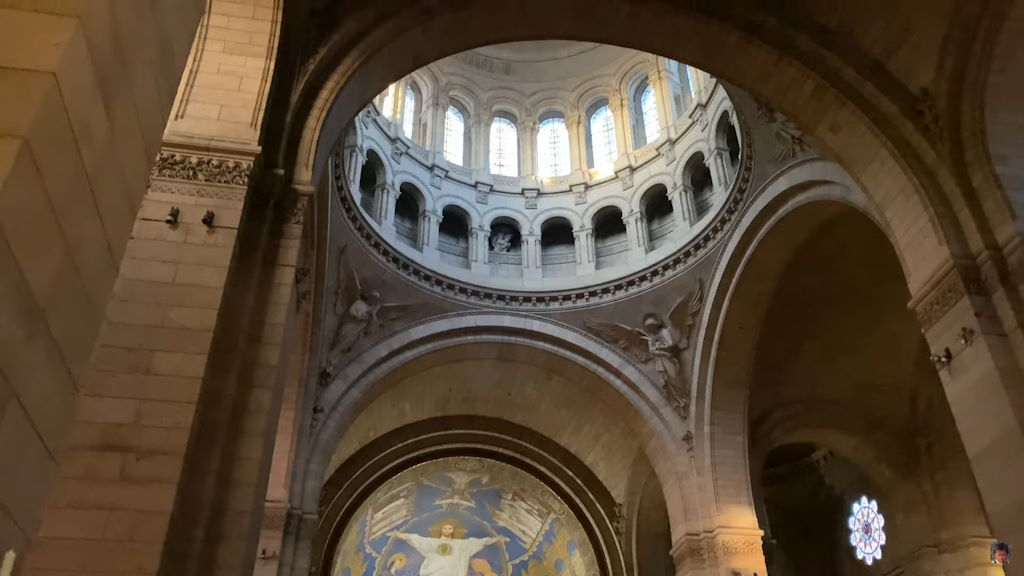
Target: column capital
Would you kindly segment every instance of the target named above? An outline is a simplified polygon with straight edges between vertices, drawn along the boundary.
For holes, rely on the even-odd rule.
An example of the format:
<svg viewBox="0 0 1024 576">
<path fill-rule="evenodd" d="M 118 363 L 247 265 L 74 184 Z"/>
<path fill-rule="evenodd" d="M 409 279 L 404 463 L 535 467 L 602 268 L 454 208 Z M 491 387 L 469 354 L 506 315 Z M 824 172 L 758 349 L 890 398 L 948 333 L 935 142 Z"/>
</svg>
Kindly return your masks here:
<svg viewBox="0 0 1024 576">
<path fill-rule="evenodd" d="M 755 529 L 717 529 L 711 532 L 698 535 L 686 535 L 674 544 L 670 552 L 677 566 L 687 566 L 687 573 L 693 572 L 700 573 L 701 568 L 716 573 L 723 573 L 722 569 L 737 569 L 744 574 L 751 570 L 760 574 L 766 574 L 766 569 L 762 546 L 763 531 Z"/>
</svg>

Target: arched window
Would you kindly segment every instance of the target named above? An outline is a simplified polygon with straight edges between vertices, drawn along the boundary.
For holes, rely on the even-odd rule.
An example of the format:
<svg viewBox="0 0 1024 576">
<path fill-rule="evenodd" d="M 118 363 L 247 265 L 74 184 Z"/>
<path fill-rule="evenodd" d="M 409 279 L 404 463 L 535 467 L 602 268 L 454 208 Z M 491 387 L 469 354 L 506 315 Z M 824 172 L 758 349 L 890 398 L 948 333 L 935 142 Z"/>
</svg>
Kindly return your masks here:
<svg viewBox="0 0 1024 576">
<path fill-rule="evenodd" d="M 388 119 L 393 118 L 394 114 L 395 100 L 396 84 L 392 82 L 378 97 L 378 103 L 381 114 Z"/>
<path fill-rule="evenodd" d="M 411 81 L 406 87 L 402 111 L 403 115 L 402 122 L 402 127 L 404 135 L 410 139 L 414 139 L 416 123 L 419 115 L 419 105 L 418 90 Z"/>
<path fill-rule="evenodd" d="M 633 148 L 637 149 L 657 139 L 659 132 L 659 121 L 657 107 L 657 100 L 653 89 L 650 85 L 648 80 L 645 76 L 633 89 L 629 105 L 633 138 Z"/>
<path fill-rule="evenodd" d="M 445 160 L 460 166 L 464 165 L 465 131 L 465 118 L 462 112 L 454 105 L 450 105 L 446 113 L 445 124 L 445 133 L 443 153 Z"/>
<path fill-rule="evenodd" d="M 687 65 L 673 60 L 667 60 L 666 65 L 666 78 L 669 83 L 672 100 L 672 107 L 673 121 L 678 120 L 686 114 L 695 99 L 695 80 L 693 76 L 695 70 Z"/>
<path fill-rule="evenodd" d="M 657 109 L 657 103 L 653 88 L 648 83 L 640 96 L 640 101 L 645 135 L 647 139 L 645 143 L 649 143 L 658 138 L 659 134 L 659 121 Z"/>
<path fill-rule="evenodd" d="M 546 178 L 567 175 L 571 170 L 570 161 L 569 136 L 564 117 L 560 116 L 550 116 L 540 122 L 537 135 L 538 165 L 537 175 L 541 178 Z"/>
<path fill-rule="evenodd" d="M 616 158 L 618 154 L 616 142 L 615 124 L 612 112 L 606 100 L 602 100 L 591 106 L 588 116 L 587 135 L 589 143 L 588 158 L 589 166 L 598 170 L 603 173 L 609 173 L 613 171 Z"/>
<path fill-rule="evenodd" d="M 518 142 L 517 129 L 514 121 L 505 116 L 495 116 L 492 121 L 490 132 L 490 172 L 497 175 L 510 176 L 518 176 Z"/>
</svg>

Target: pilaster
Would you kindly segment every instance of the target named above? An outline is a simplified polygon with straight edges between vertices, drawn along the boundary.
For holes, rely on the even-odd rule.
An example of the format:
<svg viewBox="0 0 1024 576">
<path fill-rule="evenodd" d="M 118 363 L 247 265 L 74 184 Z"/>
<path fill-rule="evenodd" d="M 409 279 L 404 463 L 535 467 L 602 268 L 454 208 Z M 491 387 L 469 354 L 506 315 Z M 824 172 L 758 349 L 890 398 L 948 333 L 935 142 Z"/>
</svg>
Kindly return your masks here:
<svg viewBox="0 0 1024 576">
<path fill-rule="evenodd" d="M 988 294 L 998 283 L 979 275 L 973 276 L 952 266 L 923 288 L 911 301 L 933 353 L 933 362 L 939 373 L 947 399 L 972 469 L 993 534 L 999 539 L 1015 542 L 1024 541 L 1024 482 L 1015 481 L 1024 477 L 1024 377 L 1016 360 L 1012 343 Z"/>
</svg>

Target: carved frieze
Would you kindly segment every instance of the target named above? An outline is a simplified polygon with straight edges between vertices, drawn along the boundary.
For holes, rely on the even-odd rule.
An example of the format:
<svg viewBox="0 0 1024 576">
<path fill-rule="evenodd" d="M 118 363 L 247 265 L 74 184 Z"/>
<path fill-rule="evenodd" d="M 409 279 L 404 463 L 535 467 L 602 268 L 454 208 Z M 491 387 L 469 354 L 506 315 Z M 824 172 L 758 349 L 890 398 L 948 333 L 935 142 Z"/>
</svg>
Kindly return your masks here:
<svg viewBox="0 0 1024 576">
<path fill-rule="evenodd" d="M 810 148 L 804 139 L 801 131 L 790 120 L 766 103 L 760 100 L 756 100 L 758 117 L 763 121 L 768 124 L 772 131 L 773 137 L 776 143 L 775 161 L 782 163 L 791 161 Z"/>
<path fill-rule="evenodd" d="M 980 296 L 986 293 L 981 279 L 977 278 L 971 281 L 965 281 L 960 271 L 953 267 L 945 275 L 922 299 L 912 305 L 923 331 L 928 331 L 950 312 L 955 305 L 968 295 L 975 295 Z"/>
<path fill-rule="evenodd" d="M 245 188 L 223 185 L 213 186 L 192 184 L 184 181 L 156 179 L 151 181 L 149 188 L 151 192 L 181 195 L 191 197 L 242 202 L 245 198 Z"/>
<path fill-rule="evenodd" d="M 253 165 L 251 161 L 220 158 L 175 152 L 160 151 L 152 172 L 153 177 L 196 182 L 220 184 L 235 186 L 247 186 Z"/>
</svg>

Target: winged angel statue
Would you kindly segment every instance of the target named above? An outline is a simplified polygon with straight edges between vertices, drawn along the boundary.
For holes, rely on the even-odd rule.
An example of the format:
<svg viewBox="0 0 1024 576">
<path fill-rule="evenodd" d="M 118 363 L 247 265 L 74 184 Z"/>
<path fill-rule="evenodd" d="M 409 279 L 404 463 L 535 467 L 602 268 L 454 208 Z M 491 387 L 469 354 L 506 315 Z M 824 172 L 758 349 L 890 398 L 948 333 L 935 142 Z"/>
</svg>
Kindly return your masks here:
<svg viewBox="0 0 1024 576">
<path fill-rule="evenodd" d="M 352 266 L 347 256 L 347 245 L 343 245 L 338 252 L 336 264 L 337 281 L 335 289 L 334 313 L 340 317 L 330 342 L 327 359 L 321 370 L 321 385 L 326 385 L 334 375 L 338 360 L 352 349 L 356 343 L 388 322 L 397 321 L 415 312 L 428 312 L 432 310 L 432 306 L 420 304 L 386 303 L 379 290 L 363 286 L 358 274 Z"/>
<path fill-rule="evenodd" d="M 585 322 L 587 328 L 601 339 L 625 352 L 635 360 L 647 366 L 653 366 L 660 378 L 664 395 L 678 413 L 685 419 L 688 413 L 690 391 L 687 377 L 683 369 L 683 354 L 689 347 L 689 338 L 698 313 L 703 305 L 703 281 L 699 279 L 697 285 L 686 300 L 686 325 L 681 333 L 671 321 L 675 309 L 666 317 L 652 313 L 644 314 L 642 329 L 622 324 L 597 322 L 589 320 Z"/>
</svg>

